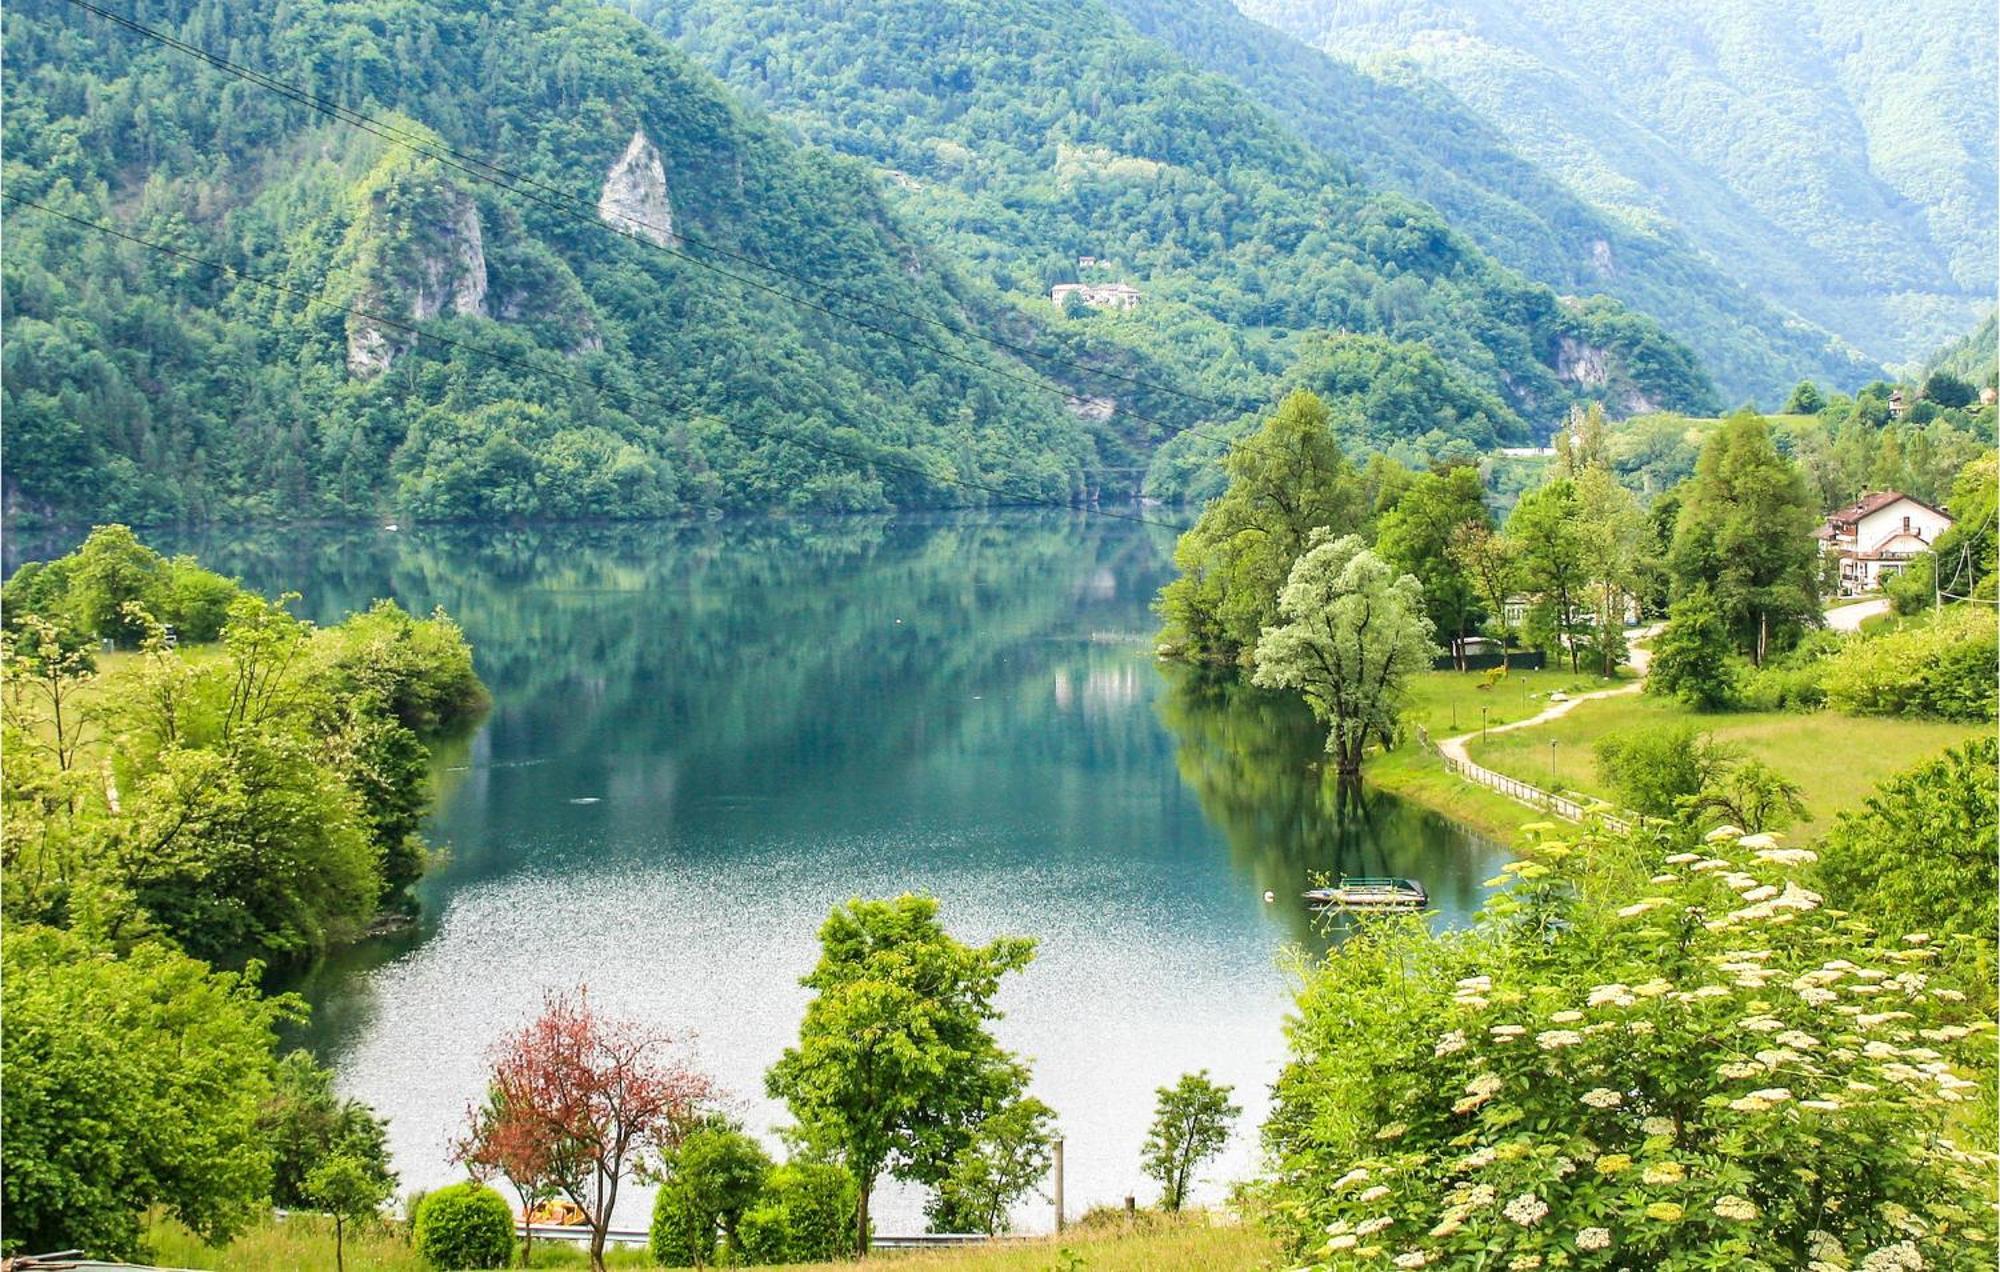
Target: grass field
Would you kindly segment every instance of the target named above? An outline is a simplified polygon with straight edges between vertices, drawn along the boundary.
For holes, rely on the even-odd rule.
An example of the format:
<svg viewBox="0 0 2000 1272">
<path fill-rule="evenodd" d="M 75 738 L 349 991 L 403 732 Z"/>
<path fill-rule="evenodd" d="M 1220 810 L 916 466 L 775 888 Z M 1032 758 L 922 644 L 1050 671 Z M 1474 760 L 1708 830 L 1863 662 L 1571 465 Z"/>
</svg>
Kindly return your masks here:
<svg viewBox="0 0 2000 1272">
<path fill-rule="evenodd" d="M 1676 721 L 1688 721 L 1722 741 L 1735 744 L 1799 785 L 1811 819 L 1790 829 L 1800 839 L 1828 828 L 1839 811 L 1858 806 L 1880 780 L 1989 729 L 1962 724 L 1904 719 L 1850 717 L 1830 712 L 1806 714 L 1778 712 L 1699 714 L 1669 700 L 1638 694 L 1584 703 L 1560 719 L 1539 726 L 1470 743 L 1469 756 L 1484 766 L 1543 787 L 1554 786 L 1607 799 L 1613 794 L 1596 772 L 1594 743 L 1615 730 Z"/>
<path fill-rule="evenodd" d="M 1619 683 L 1588 674 L 1573 674 L 1565 670 L 1511 671 L 1490 688 L 1482 688 L 1485 672 L 1430 671 L 1414 678 L 1410 687 L 1410 703 L 1403 717 L 1407 725 L 1421 725 L 1435 740 L 1480 729 L 1482 722 L 1495 726 L 1531 716 L 1548 706 L 1548 693 L 1559 690 L 1571 694 L 1594 691 Z M 1510 840 L 1521 825 L 1545 816 L 1506 797 L 1458 778 L 1418 744 L 1413 731 L 1397 750 L 1371 755 L 1363 771 L 1369 785 L 1431 808 L 1496 839 Z"/>
<path fill-rule="evenodd" d="M 824 1272 L 890 1268 L 926 1272 L 1256 1272 L 1282 1266 L 1276 1246 L 1256 1227 L 1191 1216 L 1188 1221 L 1130 1233 L 1102 1228 L 1049 1238 L 932 1251 L 880 1252 L 864 1262 L 794 1266 Z M 168 1267 L 235 1272 L 332 1272 L 336 1264 L 331 1224 L 314 1216 L 297 1215 L 251 1230 L 224 1247 L 209 1247 L 172 1221 L 155 1222 L 150 1231 L 155 1260 Z M 379 1226 L 348 1236 L 345 1265 L 354 1272 L 426 1272 L 425 1265 L 399 1234 Z M 579 1249 L 537 1241 L 534 1267 L 585 1267 L 588 1263 Z M 620 1250 L 607 1258 L 611 1268 L 654 1269 L 640 1250 Z"/>
</svg>

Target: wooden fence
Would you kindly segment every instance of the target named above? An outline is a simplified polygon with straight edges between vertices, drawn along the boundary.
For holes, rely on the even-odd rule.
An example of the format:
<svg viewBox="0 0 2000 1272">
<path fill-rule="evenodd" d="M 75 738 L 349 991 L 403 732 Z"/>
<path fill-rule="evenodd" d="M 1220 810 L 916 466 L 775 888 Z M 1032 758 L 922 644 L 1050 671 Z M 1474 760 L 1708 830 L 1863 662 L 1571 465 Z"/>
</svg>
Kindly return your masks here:
<svg viewBox="0 0 2000 1272">
<path fill-rule="evenodd" d="M 1432 740 L 1423 726 L 1416 726 L 1415 732 L 1423 748 L 1437 756 L 1445 768 L 1460 778 L 1496 791 L 1526 805 L 1575 822 L 1596 821 L 1619 833 L 1628 832 L 1633 825 L 1629 819 L 1604 811 L 1604 806 L 1596 801 L 1581 801 L 1568 796 L 1544 790 L 1531 784 L 1444 753 Z"/>
</svg>

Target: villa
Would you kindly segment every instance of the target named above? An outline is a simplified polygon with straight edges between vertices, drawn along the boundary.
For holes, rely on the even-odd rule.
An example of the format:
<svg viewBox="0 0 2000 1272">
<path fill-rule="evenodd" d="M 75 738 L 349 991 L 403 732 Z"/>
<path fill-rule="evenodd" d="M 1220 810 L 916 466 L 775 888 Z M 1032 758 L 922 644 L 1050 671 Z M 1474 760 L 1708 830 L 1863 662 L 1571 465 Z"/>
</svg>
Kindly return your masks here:
<svg viewBox="0 0 2000 1272">
<path fill-rule="evenodd" d="M 1845 596 L 1877 589 L 1885 579 L 1897 573 L 1913 558 L 1932 549 L 1938 536 L 1954 524 L 1949 514 L 1896 490 L 1865 494 L 1860 500 L 1831 514 L 1817 534 L 1823 552 L 1839 559 L 1839 591 Z"/>
</svg>

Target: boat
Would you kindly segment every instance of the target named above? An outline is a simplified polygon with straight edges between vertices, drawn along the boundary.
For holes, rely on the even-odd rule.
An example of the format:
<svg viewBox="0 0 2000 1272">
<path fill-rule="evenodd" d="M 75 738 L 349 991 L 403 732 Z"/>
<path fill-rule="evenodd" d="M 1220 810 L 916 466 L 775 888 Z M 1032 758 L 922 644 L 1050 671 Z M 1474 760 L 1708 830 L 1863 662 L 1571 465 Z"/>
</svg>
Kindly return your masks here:
<svg viewBox="0 0 2000 1272">
<path fill-rule="evenodd" d="M 1420 882 L 1405 878 L 1342 876 L 1337 886 L 1311 889 L 1302 894 L 1309 904 L 1321 908 L 1384 910 L 1424 909 L 1428 904 L 1428 893 Z"/>
</svg>

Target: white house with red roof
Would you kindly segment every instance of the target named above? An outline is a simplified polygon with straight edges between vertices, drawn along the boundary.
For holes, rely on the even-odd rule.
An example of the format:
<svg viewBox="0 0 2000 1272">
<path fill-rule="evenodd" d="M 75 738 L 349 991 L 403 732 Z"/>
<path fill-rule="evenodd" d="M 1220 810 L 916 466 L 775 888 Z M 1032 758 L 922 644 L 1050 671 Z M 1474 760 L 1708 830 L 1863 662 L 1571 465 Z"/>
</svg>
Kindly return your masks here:
<svg viewBox="0 0 2000 1272">
<path fill-rule="evenodd" d="M 1839 559 L 1839 591 L 1847 596 L 1878 588 L 1886 578 L 1900 571 L 1911 559 L 1932 549 L 1938 536 L 1953 525 L 1952 517 L 1934 506 L 1895 490 L 1865 494 L 1859 501 L 1832 513 L 1818 533 L 1823 551 Z"/>
</svg>

